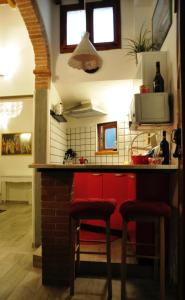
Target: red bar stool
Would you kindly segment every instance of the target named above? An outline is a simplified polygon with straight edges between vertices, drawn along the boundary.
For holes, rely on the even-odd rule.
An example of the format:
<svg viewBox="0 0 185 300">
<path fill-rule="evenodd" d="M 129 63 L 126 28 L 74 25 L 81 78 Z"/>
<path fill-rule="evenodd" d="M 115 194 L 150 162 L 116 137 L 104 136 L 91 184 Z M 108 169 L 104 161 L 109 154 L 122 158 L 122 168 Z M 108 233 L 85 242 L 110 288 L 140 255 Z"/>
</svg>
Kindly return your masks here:
<svg viewBox="0 0 185 300">
<path fill-rule="evenodd" d="M 71 242 L 70 240 L 71 250 L 70 254 L 71 258 L 71 265 L 70 288 L 70 295 L 74 295 L 75 268 L 75 253 L 76 255 L 76 259 L 77 267 L 79 267 L 80 261 L 80 253 L 93 254 L 99 254 L 96 252 L 80 251 L 80 220 L 84 219 L 101 220 L 105 221 L 106 227 L 106 252 L 104 253 L 101 252 L 100 254 L 106 254 L 107 260 L 107 275 L 108 295 L 108 299 L 112 299 L 112 287 L 111 264 L 111 252 L 110 229 L 110 218 L 115 208 L 116 204 L 116 200 L 76 200 L 71 203 L 71 208 L 70 212 L 71 222 L 70 234 Z M 75 240 L 75 234 L 76 232 L 76 243 Z"/>
<path fill-rule="evenodd" d="M 122 242 L 121 267 L 121 300 L 126 300 L 126 261 L 127 253 L 126 249 L 127 241 L 127 225 L 129 221 L 144 222 L 154 222 L 156 226 L 155 227 L 155 255 L 150 257 L 155 260 L 154 267 L 154 272 L 156 271 L 157 267 L 156 263 L 159 261 L 160 263 L 160 300 L 165 300 L 165 218 L 169 218 L 171 213 L 171 209 L 168 204 L 161 202 L 131 201 L 127 201 L 122 204 L 120 208 L 120 212 L 122 216 L 123 223 Z M 159 244 L 159 249 L 157 248 Z"/>
</svg>

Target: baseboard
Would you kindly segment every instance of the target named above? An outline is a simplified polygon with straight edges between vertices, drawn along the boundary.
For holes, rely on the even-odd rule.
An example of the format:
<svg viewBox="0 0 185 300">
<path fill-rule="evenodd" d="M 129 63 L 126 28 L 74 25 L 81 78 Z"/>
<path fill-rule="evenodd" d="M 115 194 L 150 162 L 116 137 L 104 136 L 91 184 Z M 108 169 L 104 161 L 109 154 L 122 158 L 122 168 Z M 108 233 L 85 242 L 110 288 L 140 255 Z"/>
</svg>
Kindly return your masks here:
<svg viewBox="0 0 185 300">
<path fill-rule="evenodd" d="M 12 204 L 30 204 L 28 200 L 5 200 L 7 201 L 3 203 Z"/>
<path fill-rule="evenodd" d="M 35 250 L 33 256 L 33 267 L 40 268 L 42 268 L 42 248 L 41 246 Z"/>
</svg>

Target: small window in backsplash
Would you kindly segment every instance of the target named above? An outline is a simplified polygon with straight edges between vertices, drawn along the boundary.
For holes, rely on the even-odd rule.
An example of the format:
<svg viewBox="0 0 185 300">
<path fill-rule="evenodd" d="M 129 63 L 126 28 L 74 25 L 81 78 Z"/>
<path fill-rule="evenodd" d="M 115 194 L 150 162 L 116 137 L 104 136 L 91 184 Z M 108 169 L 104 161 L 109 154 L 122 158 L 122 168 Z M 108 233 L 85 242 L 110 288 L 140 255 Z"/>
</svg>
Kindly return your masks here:
<svg viewBox="0 0 185 300">
<path fill-rule="evenodd" d="M 117 151 L 117 122 L 107 122 L 109 123 L 105 123 L 97 124 L 97 132 L 98 150 L 99 152 L 103 152 L 105 155 L 111 151 Z"/>
</svg>

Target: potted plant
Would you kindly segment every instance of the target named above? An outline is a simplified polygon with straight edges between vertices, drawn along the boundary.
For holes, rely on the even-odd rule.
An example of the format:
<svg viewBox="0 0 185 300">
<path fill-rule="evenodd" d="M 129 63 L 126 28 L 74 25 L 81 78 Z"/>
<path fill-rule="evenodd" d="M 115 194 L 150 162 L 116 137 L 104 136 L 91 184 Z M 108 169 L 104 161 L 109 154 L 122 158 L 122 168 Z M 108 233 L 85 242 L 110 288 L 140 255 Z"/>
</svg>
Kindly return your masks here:
<svg viewBox="0 0 185 300">
<path fill-rule="evenodd" d="M 136 64 L 138 63 L 137 54 L 137 53 L 149 51 L 156 50 L 156 48 L 155 44 L 152 40 L 152 38 L 148 29 L 144 29 L 143 23 L 142 25 L 138 36 L 136 39 L 125 38 L 128 42 L 127 46 L 124 48 L 128 50 L 127 55 L 135 56 Z"/>
<path fill-rule="evenodd" d="M 66 164 L 73 164 L 74 160 L 74 159 L 76 156 L 76 152 L 70 148 L 71 149 L 69 149 L 65 152 L 64 161 L 63 163 Z"/>
</svg>

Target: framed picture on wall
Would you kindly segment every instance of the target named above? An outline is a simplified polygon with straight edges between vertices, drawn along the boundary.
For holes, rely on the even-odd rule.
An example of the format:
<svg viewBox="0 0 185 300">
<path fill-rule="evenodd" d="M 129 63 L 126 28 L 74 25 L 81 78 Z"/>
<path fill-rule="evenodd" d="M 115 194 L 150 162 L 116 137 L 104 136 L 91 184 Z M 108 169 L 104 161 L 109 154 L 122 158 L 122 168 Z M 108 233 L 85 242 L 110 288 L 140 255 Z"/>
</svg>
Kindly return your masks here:
<svg viewBox="0 0 185 300">
<path fill-rule="evenodd" d="M 30 133 L 5 133 L 7 134 L 2 134 L 1 143 L 1 154 L 4 155 L 31 155 L 32 153 L 32 134 Z"/>
<path fill-rule="evenodd" d="M 160 50 L 163 43 L 166 37 L 172 23 L 172 0 L 158 0 L 156 5 L 155 8 L 152 19 L 152 40 L 155 45 L 156 50 Z"/>
</svg>

